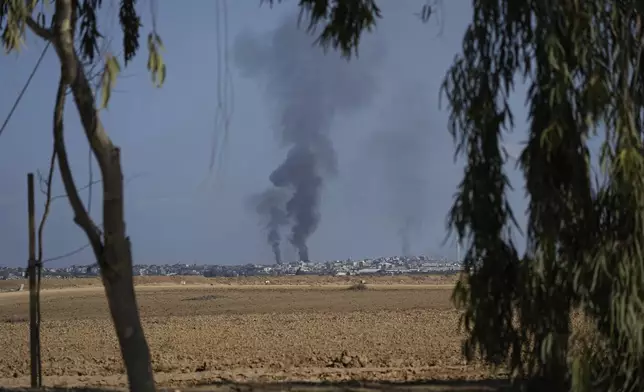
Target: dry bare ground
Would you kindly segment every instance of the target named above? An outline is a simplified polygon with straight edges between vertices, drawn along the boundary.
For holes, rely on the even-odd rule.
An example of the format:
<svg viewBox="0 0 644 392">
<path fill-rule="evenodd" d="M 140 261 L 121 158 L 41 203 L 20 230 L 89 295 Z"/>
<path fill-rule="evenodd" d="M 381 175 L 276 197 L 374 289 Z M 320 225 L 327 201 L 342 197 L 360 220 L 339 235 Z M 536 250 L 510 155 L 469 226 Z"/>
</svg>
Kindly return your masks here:
<svg viewBox="0 0 644 392">
<path fill-rule="evenodd" d="M 477 364 L 465 364 L 460 354 L 461 335 L 458 330 L 458 314 L 450 303 L 451 287 L 449 277 L 375 277 L 367 279 L 367 290 L 349 290 L 354 278 L 293 277 L 267 278 L 210 279 L 201 277 L 141 278 L 136 282 L 140 309 L 153 356 L 153 366 L 160 385 L 196 390 L 373 390 L 478 391 L 495 390 L 496 383 L 481 382 L 492 377 L 487 369 Z M 61 387 L 124 387 L 125 381 L 115 335 L 108 317 L 107 307 L 99 280 L 75 279 L 66 281 L 45 281 L 42 296 L 42 352 L 44 385 Z M 28 316 L 28 296 L 26 292 L 0 292 L 0 341 L 4 343 L 0 363 L 0 386 L 23 387 L 29 385 Z M 12 281 L 10 285 L 17 286 L 22 282 Z M 5 281 L 0 289 L 8 289 Z"/>
</svg>

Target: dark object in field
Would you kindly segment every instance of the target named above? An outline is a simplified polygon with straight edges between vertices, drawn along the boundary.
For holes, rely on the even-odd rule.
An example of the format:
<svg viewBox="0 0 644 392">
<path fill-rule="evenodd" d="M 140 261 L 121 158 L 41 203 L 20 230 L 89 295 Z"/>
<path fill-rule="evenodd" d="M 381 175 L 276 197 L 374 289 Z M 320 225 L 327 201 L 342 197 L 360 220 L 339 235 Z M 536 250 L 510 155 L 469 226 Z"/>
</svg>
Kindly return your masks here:
<svg viewBox="0 0 644 392">
<path fill-rule="evenodd" d="M 28 316 L 20 315 L 10 315 L 12 316 L 5 317 L 2 321 L 9 324 L 24 323 L 28 322 L 29 320 Z"/>
<path fill-rule="evenodd" d="M 205 301 L 217 299 L 219 297 L 211 294 L 210 295 L 206 295 L 195 297 L 191 297 L 183 299 L 183 301 Z"/>
<path fill-rule="evenodd" d="M 352 285 L 347 289 L 355 291 L 360 291 L 367 290 L 368 287 L 367 287 L 366 283 L 362 282 L 360 282 Z"/>
</svg>

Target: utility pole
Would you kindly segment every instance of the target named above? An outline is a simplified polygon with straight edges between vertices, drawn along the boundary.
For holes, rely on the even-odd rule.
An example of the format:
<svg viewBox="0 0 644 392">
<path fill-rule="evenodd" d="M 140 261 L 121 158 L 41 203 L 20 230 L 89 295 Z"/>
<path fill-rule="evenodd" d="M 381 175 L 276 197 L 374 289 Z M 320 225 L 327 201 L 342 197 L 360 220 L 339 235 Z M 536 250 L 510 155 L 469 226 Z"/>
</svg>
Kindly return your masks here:
<svg viewBox="0 0 644 392">
<path fill-rule="evenodd" d="M 28 280 L 29 278 L 29 303 L 30 337 L 31 381 L 31 388 L 41 388 L 40 355 L 40 335 L 39 304 L 39 296 L 37 284 L 36 257 L 36 243 L 35 210 L 34 179 L 33 173 L 28 173 L 28 219 L 29 241 Z"/>
</svg>

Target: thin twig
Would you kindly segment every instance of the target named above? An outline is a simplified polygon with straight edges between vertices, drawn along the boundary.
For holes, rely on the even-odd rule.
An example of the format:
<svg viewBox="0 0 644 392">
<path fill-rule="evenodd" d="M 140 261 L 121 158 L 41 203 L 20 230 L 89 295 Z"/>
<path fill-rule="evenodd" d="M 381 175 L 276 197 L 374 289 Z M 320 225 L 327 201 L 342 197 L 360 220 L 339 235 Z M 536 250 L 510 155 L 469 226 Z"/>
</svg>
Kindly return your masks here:
<svg viewBox="0 0 644 392">
<path fill-rule="evenodd" d="M 44 210 L 41 218 L 38 230 L 38 255 L 37 259 L 38 263 L 42 262 L 43 252 L 43 239 L 44 227 L 49 214 L 52 200 L 51 194 L 52 190 L 52 183 L 53 175 L 55 168 L 56 157 L 57 153 L 54 147 L 51 156 L 47 182 L 46 198 L 44 206 Z"/>
<path fill-rule="evenodd" d="M 47 180 L 44 179 L 39 171 L 35 172 L 39 178 L 41 192 L 46 195 L 47 184 Z M 102 183 L 102 180 L 98 179 L 99 180 L 93 180 L 89 182 L 85 185 L 75 190 L 79 192 L 87 190 L 94 185 Z M 126 178 L 125 182 L 125 186 L 135 179 L 143 176 L 147 173 L 138 173 Z M 51 201 L 57 200 L 63 198 L 67 198 L 67 194 L 60 194 L 51 197 Z"/>
<path fill-rule="evenodd" d="M 53 257 L 43 260 L 42 263 L 46 263 L 51 262 L 70 257 L 79 253 L 90 247 L 91 245 L 90 243 L 86 243 L 86 244 L 69 252 Z"/>
<path fill-rule="evenodd" d="M 94 182 L 93 177 L 93 153 L 90 147 L 88 150 L 88 155 L 89 183 L 87 205 L 88 215 L 89 213 L 91 217 L 92 197 L 93 194 L 92 189 L 93 191 L 92 183 Z"/>
</svg>

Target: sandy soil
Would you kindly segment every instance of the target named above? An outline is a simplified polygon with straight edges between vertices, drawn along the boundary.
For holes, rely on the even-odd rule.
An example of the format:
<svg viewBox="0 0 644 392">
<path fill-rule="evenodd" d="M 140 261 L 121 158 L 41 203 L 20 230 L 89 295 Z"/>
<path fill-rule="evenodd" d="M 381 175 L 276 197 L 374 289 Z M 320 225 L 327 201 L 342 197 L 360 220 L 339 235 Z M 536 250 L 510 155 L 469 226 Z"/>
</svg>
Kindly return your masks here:
<svg viewBox="0 0 644 392">
<path fill-rule="evenodd" d="M 482 380 L 490 377 L 489 371 L 477 364 L 465 364 L 460 354 L 461 335 L 458 331 L 458 314 L 450 304 L 451 287 L 446 280 L 383 278 L 368 279 L 368 289 L 363 291 L 348 290 L 350 280 L 333 278 L 316 281 L 309 277 L 296 282 L 294 278 L 271 278 L 271 284 L 265 285 L 265 278 L 245 281 L 185 278 L 186 285 L 178 284 L 173 280 L 140 281 L 137 290 L 143 320 L 153 357 L 153 364 L 158 384 L 183 388 L 208 385 L 207 390 L 219 383 L 218 390 L 238 390 L 240 383 L 262 383 L 262 390 L 270 390 L 270 383 L 278 383 L 277 390 L 286 388 L 284 382 L 341 382 L 361 380 L 363 390 L 382 389 L 382 381 L 459 380 Z M 42 290 L 42 351 L 44 382 L 46 386 L 82 386 L 123 387 L 125 383 L 118 347 L 101 287 L 96 282 L 79 281 Z M 28 386 L 28 296 L 26 292 L 0 293 L 0 340 L 3 344 L 3 354 L 0 358 L 0 385 L 8 387 Z M 421 390 L 484 391 L 486 387 L 474 382 L 407 386 L 403 390 Z M 319 385 L 288 384 L 290 390 L 322 390 Z"/>
<path fill-rule="evenodd" d="M 259 276 L 228 278 L 208 278 L 201 276 L 138 276 L 134 278 L 136 286 L 163 285 L 176 285 L 183 281 L 188 285 L 200 284 L 205 285 L 243 286 L 251 286 L 264 285 L 266 280 L 270 281 L 271 285 L 286 285 L 290 286 L 313 285 L 317 286 L 338 284 L 343 285 L 354 283 L 363 278 L 347 276 L 302 276 L 273 276 L 265 277 Z M 392 276 L 370 276 L 366 278 L 370 283 L 388 285 L 409 284 L 413 285 L 422 284 L 453 284 L 456 280 L 456 275 L 414 275 Z M 96 287 L 101 286 L 100 278 L 92 277 L 90 278 L 55 279 L 42 279 L 42 290 L 66 288 Z M 23 283 L 28 288 L 28 281 L 24 279 L 18 280 L 0 280 L 0 292 L 14 291 Z"/>
</svg>

